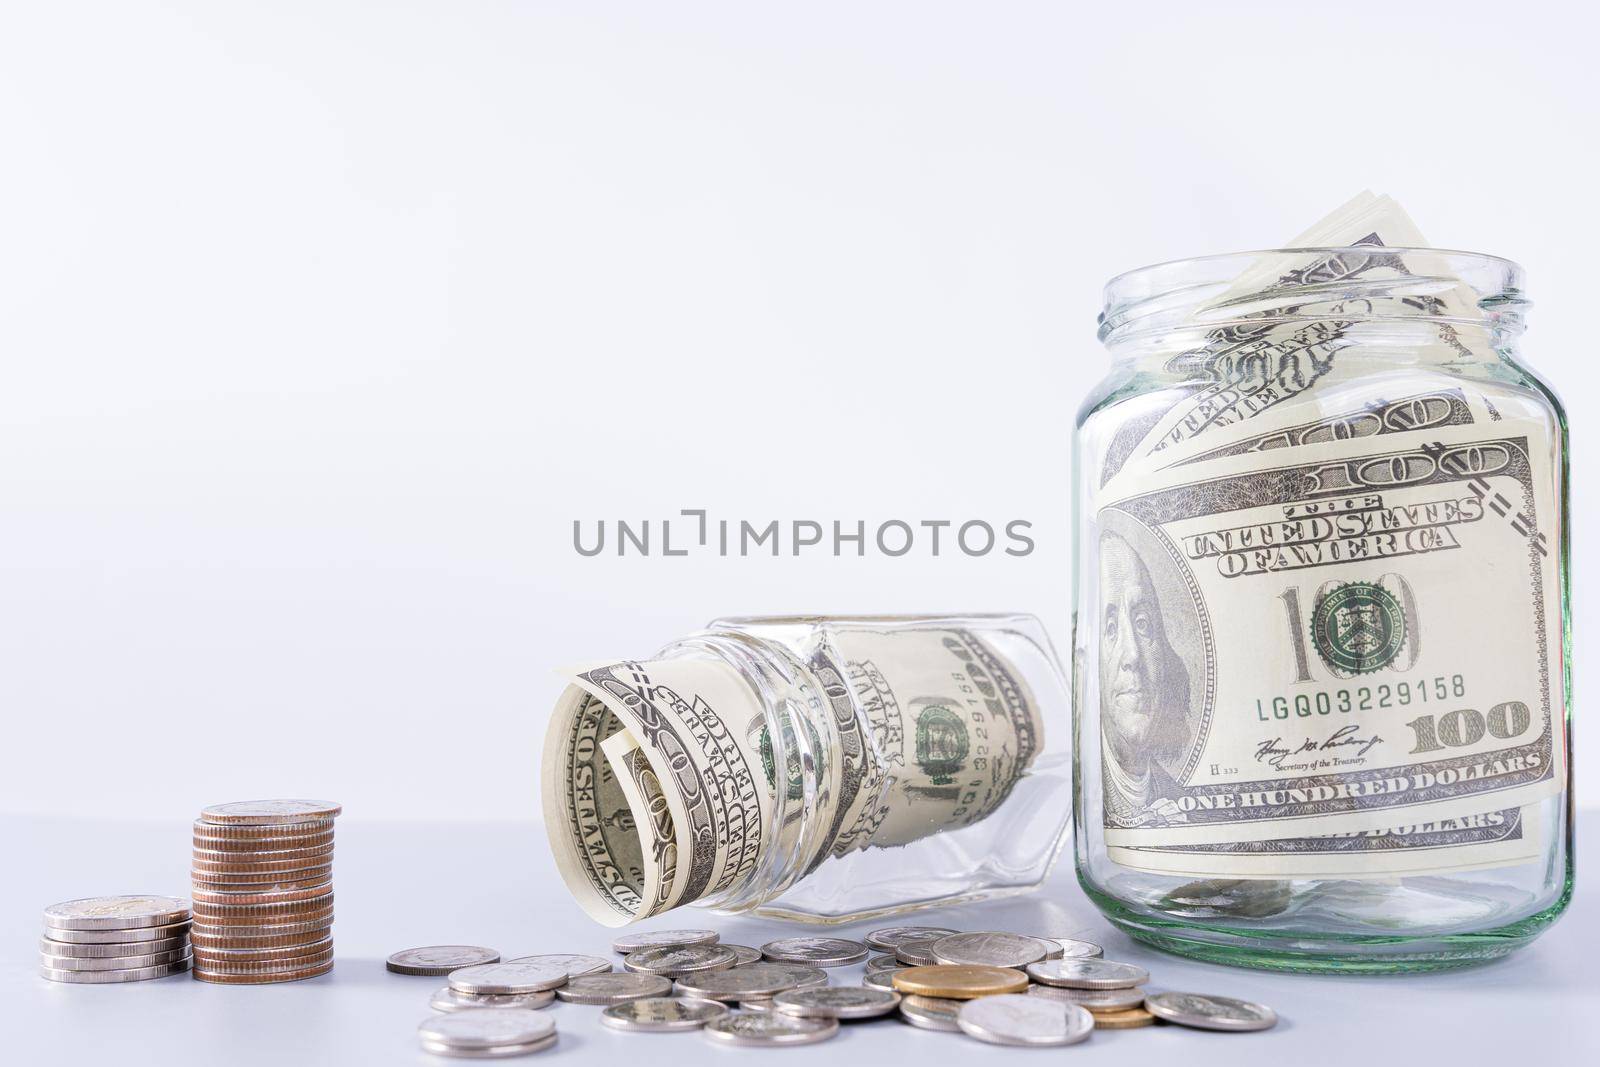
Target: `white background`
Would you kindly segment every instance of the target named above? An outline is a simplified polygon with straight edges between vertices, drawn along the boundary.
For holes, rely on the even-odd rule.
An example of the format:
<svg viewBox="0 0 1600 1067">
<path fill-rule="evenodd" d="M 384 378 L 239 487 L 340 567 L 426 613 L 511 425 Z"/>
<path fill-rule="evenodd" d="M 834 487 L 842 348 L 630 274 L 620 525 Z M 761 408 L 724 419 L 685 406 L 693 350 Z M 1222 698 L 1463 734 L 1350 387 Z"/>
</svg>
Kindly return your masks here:
<svg viewBox="0 0 1600 1067">
<path fill-rule="evenodd" d="M 56 0 L 3 5 L 0 65 L 0 811 L 186 820 L 204 802 L 262 795 L 330 795 L 364 818 L 527 818 L 536 812 L 533 767 L 562 662 L 642 655 L 718 614 L 787 611 L 1033 610 L 1067 644 L 1070 431 L 1074 410 L 1105 364 L 1093 333 L 1101 283 L 1150 261 L 1280 243 L 1365 186 L 1397 196 L 1435 244 L 1500 253 L 1526 265 L 1535 304 L 1525 350 L 1573 411 L 1578 634 L 1592 618 L 1584 581 L 1591 494 L 1597 227 L 1595 22 L 1586 5 L 1497 4 L 635 3 Z M 581 559 L 572 549 L 572 520 L 660 518 L 696 506 L 728 519 L 1031 519 L 1039 549 L 1030 557 Z"/>
</svg>

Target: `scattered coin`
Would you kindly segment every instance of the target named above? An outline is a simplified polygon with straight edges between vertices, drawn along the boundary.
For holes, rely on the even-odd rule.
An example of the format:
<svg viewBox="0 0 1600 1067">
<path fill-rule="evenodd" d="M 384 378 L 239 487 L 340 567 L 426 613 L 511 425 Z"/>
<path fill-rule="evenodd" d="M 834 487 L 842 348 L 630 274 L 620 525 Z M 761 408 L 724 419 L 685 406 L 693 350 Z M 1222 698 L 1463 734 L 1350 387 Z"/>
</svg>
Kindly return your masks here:
<svg viewBox="0 0 1600 1067">
<path fill-rule="evenodd" d="M 914 995 L 904 995 L 901 1000 L 899 1008 L 903 1020 L 919 1028 L 942 1031 L 959 1032 L 957 1018 L 963 1001 Z"/>
<path fill-rule="evenodd" d="M 476 965 L 496 963 L 501 957 L 495 950 L 479 946 L 457 945 L 437 945 L 401 950 L 390 955 L 386 962 L 386 969 L 396 974 L 428 976 L 448 975 L 453 970 Z"/>
<path fill-rule="evenodd" d="M 1137 1028 L 1152 1025 L 1156 1022 L 1156 1016 L 1142 1008 L 1132 1008 L 1127 1010 L 1108 1012 L 1092 1012 L 1095 1029 L 1122 1029 Z"/>
<path fill-rule="evenodd" d="M 459 992 L 478 995 L 489 994 L 499 995 L 537 992 L 556 988 L 567 981 L 568 975 L 564 968 L 534 963 L 490 963 L 465 967 L 449 972 L 448 985 Z"/>
<path fill-rule="evenodd" d="M 494 1049 L 493 1055 L 511 1055 L 544 1047 L 556 1037 L 556 1022 L 548 1015 L 525 1009 L 498 1009 L 494 1010 L 469 1010 L 429 1018 L 417 1026 L 417 1033 L 424 1048 L 432 1053 L 475 1055 Z"/>
<path fill-rule="evenodd" d="M 868 973 L 875 971 L 896 969 L 905 966 L 894 954 L 891 953 L 869 957 L 865 964 L 865 968 Z"/>
<path fill-rule="evenodd" d="M 564 1001 L 581 1004 L 609 1006 L 647 997 L 666 997 L 673 989 L 673 981 L 665 976 L 641 973 L 619 972 L 572 976 L 554 994 Z"/>
<path fill-rule="evenodd" d="M 518 963 L 541 963 L 564 968 L 570 977 L 599 974 L 610 972 L 613 968 L 610 961 L 601 957 L 581 954 L 538 954 L 514 958 L 505 962 Z"/>
<path fill-rule="evenodd" d="M 1148 995 L 1144 1002 L 1144 1008 L 1160 1019 L 1192 1028 L 1229 1031 L 1253 1031 L 1269 1029 L 1278 1022 L 1277 1013 L 1270 1007 L 1229 997 L 1183 992 L 1163 992 Z"/>
<path fill-rule="evenodd" d="M 677 979 L 676 992 L 680 995 L 723 1001 L 737 1001 L 747 999 L 768 998 L 778 993 L 796 988 L 809 979 L 809 973 L 817 969 L 778 963 L 756 963 L 719 970 L 693 974 Z"/>
<path fill-rule="evenodd" d="M 261 800 L 224 803 L 202 809 L 201 822 L 216 825 L 278 825 L 328 821 L 339 815 L 343 809 L 340 804 L 309 800 Z"/>
<path fill-rule="evenodd" d="M 1024 935 L 999 932 L 958 933 L 938 939 L 931 947 L 931 954 L 938 964 L 1021 968 L 1044 959 L 1047 949 L 1039 939 Z"/>
<path fill-rule="evenodd" d="M 1087 990 L 1037 984 L 1029 986 L 1027 994 L 1079 1005 L 1095 1013 L 1106 1011 L 1122 1011 L 1141 1006 L 1145 998 L 1145 990 L 1137 987 L 1101 990 Z"/>
<path fill-rule="evenodd" d="M 878 1017 L 896 1010 L 901 999 L 900 993 L 865 987 L 839 986 L 789 990 L 778 994 L 772 998 L 774 1008 L 783 1013 L 804 1017 L 847 1019 L 861 1019 Z"/>
<path fill-rule="evenodd" d="M 821 967 L 844 966 L 862 961 L 868 956 L 868 948 L 863 944 L 852 940 L 817 937 L 795 937 L 770 942 L 761 946 L 762 955 L 769 960 L 805 963 Z"/>
<path fill-rule="evenodd" d="M 891 991 L 895 990 L 893 983 L 893 975 L 907 968 L 893 968 L 867 972 L 864 976 L 862 982 L 863 986 Z"/>
<path fill-rule="evenodd" d="M 909 941 L 897 947 L 894 951 L 895 958 L 904 966 L 929 966 L 937 964 L 932 953 L 932 947 L 938 939 L 930 939 L 918 941 Z"/>
<path fill-rule="evenodd" d="M 958 931 L 944 928 L 927 926 L 905 926 L 885 928 L 873 931 L 865 936 L 864 940 L 867 945 L 886 953 L 892 953 L 901 945 L 911 941 L 934 940 L 957 933 Z"/>
<path fill-rule="evenodd" d="M 893 975 L 895 990 L 904 993 L 946 999 L 967 999 L 1022 992 L 1028 987 L 1028 980 L 1025 974 L 1015 969 L 966 965 L 936 965 L 908 968 Z"/>
<path fill-rule="evenodd" d="M 44 910 L 44 923 L 47 928 L 63 930 L 123 930 L 166 926 L 189 919 L 191 910 L 188 902 L 179 898 L 151 895 L 125 895 L 82 898 L 52 905 Z"/>
<path fill-rule="evenodd" d="M 41 977 L 51 981 L 70 984 L 97 984 L 135 982 L 166 977 L 187 972 L 190 967 L 190 960 L 184 959 L 174 963 L 146 968 L 89 971 L 71 970 L 42 966 L 38 969 Z"/>
<path fill-rule="evenodd" d="M 1099 958 L 1103 956 L 1103 948 L 1097 944 L 1087 941 L 1062 938 L 1039 938 L 1048 946 L 1054 945 L 1059 951 L 1047 952 L 1046 959 L 1075 958 Z"/>
<path fill-rule="evenodd" d="M 720 946 L 734 952 L 736 957 L 735 966 L 741 966 L 759 961 L 763 959 L 761 952 L 757 948 L 718 941 Z"/>
<path fill-rule="evenodd" d="M 774 1010 L 772 998 L 754 998 L 754 999 L 739 1001 L 739 1010 L 754 1012 L 769 1012 Z"/>
<path fill-rule="evenodd" d="M 1071 1004 L 1017 995 L 999 995 L 970 1000 L 961 1007 L 956 1020 L 960 1030 L 968 1035 L 993 1044 L 1021 1046 L 1055 1046 L 1072 1044 L 1087 1039 L 1094 1027 L 1093 1017 L 1086 1010 Z"/>
<path fill-rule="evenodd" d="M 715 944 L 720 938 L 716 931 L 705 929 L 676 929 L 678 930 L 644 931 L 621 935 L 612 942 L 613 951 L 625 955 L 643 949 Z"/>
<path fill-rule="evenodd" d="M 839 1028 L 838 1019 L 803 1018 L 776 1011 L 763 1013 L 732 1013 L 717 1017 L 706 1024 L 703 1031 L 708 1039 L 728 1045 L 766 1047 L 815 1043 L 835 1036 Z"/>
<path fill-rule="evenodd" d="M 538 1009 L 549 1005 L 555 998 L 555 993 L 547 991 L 524 994 L 492 995 L 476 995 L 459 993 L 446 986 L 434 992 L 430 1000 L 430 1006 L 436 1011 L 453 1012 L 471 1009 L 488 1008 L 496 1009 L 505 1008 Z"/>
<path fill-rule="evenodd" d="M 1114 989 L 1135 987 L 1148 982 L 1150 976 L 1147 970 L 1139 966 L 1094 958 L 1074 958 L 1039 962 L 1028 965 L 1026 971 L 1030 978 L 1041 984 L 1080 989 Z"/>
<path fill-rule="evenodd" d="M 665 1032 L 698 1029 L 712 1020 L 728 1015 L 730 1010 L 724 1005 L 710 1001 L 668 997 L 656 997 L 629 1001 L 608 1007 L 601 1013 L 600 1020 L 602 1024 L 615 1029 L 636 1031 Z"/>
<path fill-rule="evenodd" d="M 665 975 L 676 978 L 703 971 L 727 969 L 733 966 L 736 957 L 733 952 L 713 944 L 673 946 L 639 949 L 624 956 L 624 967 L 631 971 Z"/>
</svg>

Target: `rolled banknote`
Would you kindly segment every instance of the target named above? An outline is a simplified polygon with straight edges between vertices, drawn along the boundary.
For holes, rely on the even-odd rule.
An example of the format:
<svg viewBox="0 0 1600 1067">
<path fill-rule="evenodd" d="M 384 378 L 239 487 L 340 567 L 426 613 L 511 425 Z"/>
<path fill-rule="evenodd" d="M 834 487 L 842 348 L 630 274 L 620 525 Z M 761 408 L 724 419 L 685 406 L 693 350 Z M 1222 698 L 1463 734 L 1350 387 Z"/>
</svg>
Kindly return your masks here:
<svg viewBox="0 0 1600 1067">
<path fill-rule="evenodd" d="M 739 894 L 777 895 L 823 863 L 861 849 L 897 846 L 980 821 L 1002 806 L 1044 741 L 1041 712 L 1020 673 L 983 638 L 969 631 L 939 628 L 875 630 L 858 626 L 798 653 L 724 634 L 716 642 L 676 645 L 673 654 L 647 662 L 623 661 L 570 672 L 547 733 L 540 779 L 546 826 L 559 871 L 586 912 L 605 925 L 620 925 L 697 901 L 715 902 Z M 766 658 L 775 674 L 763 677 L 742 654 Z"/>
</svg>

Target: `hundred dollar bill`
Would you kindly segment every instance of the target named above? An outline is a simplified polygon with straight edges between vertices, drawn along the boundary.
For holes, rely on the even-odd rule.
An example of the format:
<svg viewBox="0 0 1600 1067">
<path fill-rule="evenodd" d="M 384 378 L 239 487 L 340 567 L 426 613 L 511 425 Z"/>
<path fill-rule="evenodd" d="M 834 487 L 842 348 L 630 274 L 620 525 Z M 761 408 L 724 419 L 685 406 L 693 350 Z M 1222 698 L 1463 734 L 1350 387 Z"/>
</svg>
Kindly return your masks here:
<svg viewBox="0 0 1600 1067">
<path fill-rule="evenodd" d="M 1099 484 L 1105 488 L 1126 469 L 1136 476 L 1150 464 L 1173 465 L 1227 431 L 1304 400 L 1334 381 L 1364 379 L 1367 387 L 1386 369 L 1369 355 L 1383 346 L 1362 341 L 1378 327 L 1370 321 L 1392 303 L 1414 322 L 1406 346 L 1410 364 L 1456 361 L 1471 354 L 1451 322 L 1480 315 L 1436 257 L 1393 249 L 1426 247 L 1426 240 L 1398 204 L 1368 192 L 1292 240 L 1287 247 L 1339 246 L 1337 251 L 1311 252 L 1276 275 L 1260 267 L 1235 280 L 1226 293 L 1195 313 L 1193 327 L 1200 344 L 1168 361 L 1164 370 L 1177 384 L 1147 399 L 1145 409 L 1118 426 L 1100 460 Z"/>
<path fill-rule="evenodd" d="M 1381 434 L 1361 444 L 1242 454 L 1170 470 L 1098 510 L 1090 535 L 1098 538 L 1098 572 L 1089 576 L 1096 615 L 1078 625 L 1081 661 L 1090 669 L 1085 699 L 1099 702 L 1106 843 L 1125 848 L 1244 842 L 1358 832 L 1521 806 L 1558 793 L 1567 753 L 1557 687 L 1562 669 L 1552 532 L 1557 497 L 1551 458 L 1528 444 L 1548 439 L 1548 427 L 1507 417 L 1492 425 L 1442 426 L 1395 449 Z"/>
<path fill-rule="evenodd" d="M 1257 841 L 1154 847 L 1108 847 L 1108 858 L 1121 865 L 1161 874 L 1273 880 L 1291 878 L 1385 878 L 1424 873 L 1432 874 L 1518 864 L 1537 859 L 1543 852 L 1536 805 L 1431 820 L 1380 829 Z"/>
<path fill-rule="evenodd" d="M 560 873 L 588 914 L 613 927 L 716 895 L 780 866 L 789 883 L 831 858 L 867 847 L 893 847 L 983 820 L 1004 802 L 1043 744 L 1039 709 L 1012 666 L 987 643 L 966 631 L 931 628 L 923 630 L 841 630 L 797 659 L 791 699 L 769 712 L 733 667 L 701 657 L 611 664 L 571 673 L 546 737 L 541 785 L 547 829 Z"/>
</svg>

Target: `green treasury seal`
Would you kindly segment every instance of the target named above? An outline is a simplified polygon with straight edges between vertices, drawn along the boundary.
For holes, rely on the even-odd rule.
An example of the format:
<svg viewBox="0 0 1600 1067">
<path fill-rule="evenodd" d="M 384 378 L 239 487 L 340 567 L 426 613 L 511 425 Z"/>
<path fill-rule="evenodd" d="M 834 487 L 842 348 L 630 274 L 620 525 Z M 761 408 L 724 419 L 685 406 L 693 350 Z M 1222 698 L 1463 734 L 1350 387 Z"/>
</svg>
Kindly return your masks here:
<svg viewBox="0 0 1600 1067">
<path fill-rule="evenodd" d="M 1337 587 L 1318 601 L 1312 614 L 1311 631 L 1314 646 L 1323 661 L 1336 670 L 1357 674 L 1375 672 L 1388 665 L 1403 648 L 1407 635 L 1405 614 L 1398 600 L 1379 584 L 1366 582 L 1350 582 Z"/>
</svg>

